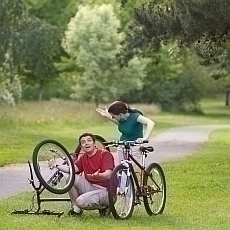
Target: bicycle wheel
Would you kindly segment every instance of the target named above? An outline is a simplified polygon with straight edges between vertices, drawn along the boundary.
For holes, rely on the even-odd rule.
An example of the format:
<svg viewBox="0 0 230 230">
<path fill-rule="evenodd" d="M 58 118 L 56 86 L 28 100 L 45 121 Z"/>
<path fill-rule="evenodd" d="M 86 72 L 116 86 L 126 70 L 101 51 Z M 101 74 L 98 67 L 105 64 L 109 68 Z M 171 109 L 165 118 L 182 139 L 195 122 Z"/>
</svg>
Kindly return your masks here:
<svg viewBox="0 0 230 230">
<path fill-rule="evenodd" d="M 134 208 L 134 199 L 135 195 L 134 184 L 132 176 L 129 172 L 129 169 L 123 165 L 118 165 L 113 171 L 110 177 L 109 184 L 108 194 L 111 211 L 115 219 L 129 219 L 132 215 Z"/>
<path fill-rule="evenodd" d="M 48 190 L 53 193 L 58 194 L 63 194 L 69 191 L 73 185 L 75 178 L 75 172 L 73 163 L 72 158 L 68 152 L 63 145 L 58 142 L 54 140 L 44 140 L 36 145 L 35 149 L 34 149 L 32 158 L 34 170 L 37 177 L 41 184 Z M 50 160 L 54 161 L 58 165 L 65 165 L 69 166 L 70 172 L 67 174 L 60 171 L 55 167 L 49 169 L 48 162 Z M 67 180 L 68 177 L 68 182 Z"/>
<path fill-rule="evenodd" d="M 95 139 L 95 144 L 98 149 L 102 149 L 104 148 L 108 150 L 109 152 L 110 150 L 110 148 L 109 147 L 104 145 L 104 141 L 105 142 L 107 141 L 102 137 L 99 135 L 96 134 L 94 135 Z M 79 154 L 81 151 L 81 147 L 82 146 L 78 145 L 75 151 L 76 154 Z"/>
<path fill-rule="evenodd" d="M 145 173 L 144 176 L 143 182 L 144 188 L 146 195 L 143 196 L 144 205 L 147 213 L 150 215 L 153 215 L 162 214 L 165 207 L 166 199 L 166 182 L 165 178 L 164 173 L 160 165 L 156 163 L 151 163 L 146 170 L 149 174 Z"/>
</svg>

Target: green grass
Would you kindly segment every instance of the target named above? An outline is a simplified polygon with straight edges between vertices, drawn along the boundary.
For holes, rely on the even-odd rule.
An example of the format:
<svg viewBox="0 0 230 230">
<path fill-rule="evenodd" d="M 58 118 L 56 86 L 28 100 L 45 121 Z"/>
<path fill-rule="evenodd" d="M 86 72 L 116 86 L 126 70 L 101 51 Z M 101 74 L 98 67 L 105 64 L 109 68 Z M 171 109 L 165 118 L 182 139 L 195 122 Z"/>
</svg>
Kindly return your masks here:
<svg viewBox="0 0 230 230">
<path fill-rule="evenodd" d="M 39 142 L 45 139 L 54 139 L 62 143 L 69 151 L 73 151 L 77 144 L 77 137 L 83 132 L 87 131 L 101 135 L 107 140 L 119 138 L 119 133 L 115 125 L 99 116 L 95 111 L 95 107 L 91 104 L 81 104 L 71 101 L 52 100 L 50 101 L 21 103 L 20 105 L 14 108 L 1 108 L 0 113 L 0 167 L 9 164 L 26 162 L 31 158 L 34 147 Z M 206 100 L 202 102 L 201 107 L 204 108 L 204 114 L 178 114 L 162 113 L 155 105 L 133 105 L 142 111 L 147 116 L 157 123 L 152 134 L 153 136 L 164 130 L 175 126 L 201 124 L 224 124 L 229 123 L 229 108 L 224 106 L 224 102 L 217 100 Z M 101 105 L 102 109 L 105 106 Z"/>
<path fill-rule="evenodd" d="M 228 115 L 229 117 L 230 113 L 230 106 L 225 106 L 225 96 L 219 96 L 215 99 L 204 99 L 201 104 L 203 110 L 205 115 L 214 116 L 218 115 L 223 116 Z"/>
<path fill-rule="evenodd" d="M 52 216 L 35 215 L 11 215 L 11 211 L 15 209 L 30 209 L 32 200 L 33 192 L 25 193 L 8 199 L 0 200 L 1 225 L 0 229 L 6 230 L 10 229 L 23 230 L 32 229 L 36 230 L 45 229 L 78 229 L 91 230 L 118 229 L 122 230 L 131 229 L 140 229 L 151 230 L 155 228 L 159 230 L 209 229 L 213 230 L 220 229 L 226 230 L 230 229 L 229 214 L 230 207 L 229 192 L 230 188 L 229 177 L 229 170 L 230 160 L 229 156 L 230 142 L 230 129 L 225 129 L 212 133 L 210 141 L 205 144 L 203 149 L 197 154 L 172 162 L 162 164 L 167 179 L 167 200 L 165 212 L 161 215 L 149 217 L 146 213 L 143 206 L 136 207 L 131 219 L 127 221 L 117 221 L 112 218 L 98 218 L 97 211 L 88 211 L 79 219 L 68 217 L 66 213 L 70 207 L 70 202 L 48 202 L 42 203 L 42 209 L 48 209 L 58 211 L 64 211 L 64 215 L 60 218 Z M 16 162 L 25 162 L 31 158 L 33 149 L 38 142 L 47 138 L 52 138 L 61 142 L 71 151 L 75 148 L 78 135 L 84 131 L 88 131 L 99 134 L 107 139 L 118 138 L 119 134 L 113 124 L 100 117 L 95 111 L 94 105 L 86 104 L 80 104 L 68 101 L 53 100 L 48 102 L 35 103 L 33 102 L 20 104 L 17 108 L 1 108 L 0 113 L 0 166 Z M 152 136 L 166 129 L 176 126 L 202 124 L 229 124 L 229 107 L 224 107 L 224 101 L 216 100 L 204 100 L 201 104 L 204 114 L 178 114 L 162 113 L 156 107 L 149 105 L 135 105 L 157 123 Z M 56 196 L 47 192 L 43 196 Z"/>
<path fill-rule="evenodd" d="M 75 229 L 94 230 L 115 229 L 126 230 L 130 229 L 135 230 L 139 229 L 150 230 L 154 229 L 163 230 L 182 230 L 186 229 L 203 230 L 230 229 L 230 224 L 229 220 L 230 216 L 229 209 L 230 211 L 229 192 L 230 188 L 229 177 L 229 170 L 230 160 L 229 156 L 230 142 L 230 129 L 226 129 L 213 132 L 210 138 L 210 141 L 205 144 L 202 150 L 198 153 L 176 161 L 162 164 L 166 176 L 167 184 L 167 200 L 165 212 L 161 215 L 157 216 L 148 216 L 145 211 L 143 206 L 138 206 L 134 211 L 132 218 L 127 221 L 117 221 L 112 218 L 98 218 L 98 213 L 95 211 L 86 211 L 80 219 L 68 217 L 66 213 L 70 206 L 69 202 L 51 203 L 46 202 L 42 204 L 43 209 L 64 211 L 64 215 L 60 218 L 52 216 L 15 215 L 11 215 L 11 210 L 29 208 L 31 203 L 32 192 L 19 195 L 9 199 L 0 201 L 0 213 L 5 213 L 1 215 L 1 223 L 4 223 L 4 230 L 9 229 L 27 230 L 28 229 L 38 230 L 43 229 L 60 229 L 65 230 L 74 228 Z"/>
</svg>

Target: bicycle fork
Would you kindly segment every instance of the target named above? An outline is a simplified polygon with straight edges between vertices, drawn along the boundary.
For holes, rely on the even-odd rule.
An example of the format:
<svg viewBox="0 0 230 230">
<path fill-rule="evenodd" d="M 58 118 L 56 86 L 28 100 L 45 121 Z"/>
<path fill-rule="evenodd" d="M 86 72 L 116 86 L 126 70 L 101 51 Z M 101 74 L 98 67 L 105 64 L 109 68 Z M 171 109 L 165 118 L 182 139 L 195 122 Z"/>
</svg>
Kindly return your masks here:
<svg viewBox="0 0 230 230">
<path fill-rule="evenodd" d="M 122 162 L 122 165 L 125 166 L 125 169 L 124 169 L 119 172 L 118 179 L 119 186 L 117 188 L 117 192 L 118 194 L 122 194 L 126 195 L 128 191 L 130 184 L 130 179 L 129 179 L 131 175 L 129 165 L 127 162 Z"/>
</svg>

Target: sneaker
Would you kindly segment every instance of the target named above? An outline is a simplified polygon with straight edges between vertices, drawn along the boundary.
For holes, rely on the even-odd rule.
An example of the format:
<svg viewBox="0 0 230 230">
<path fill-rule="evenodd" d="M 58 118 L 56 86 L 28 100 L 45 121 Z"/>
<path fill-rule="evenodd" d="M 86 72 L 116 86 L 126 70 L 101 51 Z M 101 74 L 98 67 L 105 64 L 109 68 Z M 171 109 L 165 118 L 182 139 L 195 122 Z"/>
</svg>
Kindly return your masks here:
<svg viewBox="0 0 230 230">
<path fill-rule="evenodd" d="M 68 215 L 71 216 L 81 216 L 83 214 L 83 210 L 82 210 L 78 213 L 76 212 L 72 209 L 71 209 L 68 211 Z"/>
<path fill-rule="evenodd" d="M 105 207 L 107 208 L 99 209 L 99 213 L 101 217 L 104 217 L 109 216 L 111 211 L 109 206 Z"/>
</svg>

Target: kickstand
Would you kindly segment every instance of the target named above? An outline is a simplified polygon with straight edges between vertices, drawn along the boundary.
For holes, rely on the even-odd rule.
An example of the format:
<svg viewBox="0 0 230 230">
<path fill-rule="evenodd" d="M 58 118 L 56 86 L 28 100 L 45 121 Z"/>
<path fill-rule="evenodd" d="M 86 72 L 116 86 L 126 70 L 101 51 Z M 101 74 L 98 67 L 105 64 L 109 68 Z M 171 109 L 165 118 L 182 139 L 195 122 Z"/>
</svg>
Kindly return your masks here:
<svg viewBox="0 0 230 230">
<path fill-rule="evenodd" d="M 32 184 L 36 194 L 37 204 L 38 205 L 36 210 L 34 211 L 26 209 L 24 210 L 14 210 L 10 213 L 13 214 L 25 214 L 42 215 L 54 215 L 58 217 L 60 217 L 65 213 L 63 212 L 56 212 L 48 210 L 42 210 L 41 212 L 41 203 L 47 201 L 45 202 L 54 201 L 70 201 L 70 199 L 68 198 L 41 198 L 40 196 L 41 194 L 45 189 L 41 184 L 39 181 L 39 185 L 36 187 L 33 176 L 32 168 L 30 162 L 28 161 L 30 173 L 30 176 L 29 183 Z"/>
<path fill-rule="evenodd" d="M 60 217 L 65 213 L 63 212 L 54 212 L 49 210 L 37 211 L 30 211 L 27 209 L 23 210 L 13 210 L 11 214 L 25 214 L 40 215 L 57 215 L 55 216 Z"/>
</svg>

